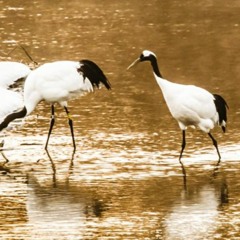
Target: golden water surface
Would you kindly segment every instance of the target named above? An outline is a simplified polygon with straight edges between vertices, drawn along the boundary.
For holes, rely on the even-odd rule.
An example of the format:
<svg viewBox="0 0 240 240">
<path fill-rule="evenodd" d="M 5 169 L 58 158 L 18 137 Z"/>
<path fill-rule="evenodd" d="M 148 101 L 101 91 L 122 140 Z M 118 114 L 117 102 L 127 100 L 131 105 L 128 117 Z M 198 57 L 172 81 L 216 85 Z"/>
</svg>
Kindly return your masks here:
<svg viewBox="0 0 240 240">
<path fill-rule="evenodd" d="M 77 148 L 73 155 L 72 141 L 65 112 L 60 107 L 56 107 L 56 122 L 49 144 L 49 153 L 44 150 L 48 129 L 51 109 L 48 103 L 40 103 L 32 114 L 26 118 L 23 127 L 2 132 L 1 136 L 5 142 L 0 169 L 0 229 L 1 239 L 163 239 L 171 240 L 200 239 L 240 239 L 240 145 L 239 123 L 240 107 L 239 88 L 240 64 L 239 58 L 240 46 L 240 1 L 183 0 L 123 0 L 119 1 L 111 0 L 62 0 L 58 1 L 36 0 L 32 1 L 0 0 L 0 37 L 1 41 L 0 60 L 14 60 L 30 63 L 28 58 L 19 47 L 9 55 L 5 55 L 16 46 L 16 41 L 25 47 L 33 59 L 40 64 L 57 60 L 77 60 L 87 58 L 96 62 L 103 70 L 112 84 L 112 90 L 108 91 L 103 88 L 74 101 L 69 101 L 69 109 L 73 117 Z M 224 135 L 218 127 L 212 132 L 218 141 L 223 162 L 216 168 L 217 154 L 208 136 L 198 130 L 189 129 L 186 136 L 187 144 L 183 157 L 184 170 L 179 163 L 178 159 L 181 143 L 181 133 L 177 123 L 170 115 L 159 88 L 156 83 L 149 64 L 143 63 L 127 72 L 126 67 L 145 49 L 155 51 L 162 74 L 166 79 L 183 84 L 194 84 L 221 95 L 226 99 L 230 108 L 228 112 L 228 130 Z M 4 164 L 6 158 L 10 159 L 8 163 Z"/>
</svg>

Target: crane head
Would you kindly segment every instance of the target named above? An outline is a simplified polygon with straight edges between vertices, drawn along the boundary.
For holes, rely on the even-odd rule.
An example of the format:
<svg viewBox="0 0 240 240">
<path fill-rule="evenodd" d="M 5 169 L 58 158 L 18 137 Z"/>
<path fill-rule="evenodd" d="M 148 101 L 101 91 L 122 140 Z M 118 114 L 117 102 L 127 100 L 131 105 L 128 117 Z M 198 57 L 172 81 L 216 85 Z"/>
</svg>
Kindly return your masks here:
<svg viewBox="0 0 240 240">
<path fill-rule="evenodd" d="M 148 50 L 144 50 L 141 54 L 139 58 L 136 59 L 133 63 L 128 66 L 127 70 L 128 70 L 137 64 L 137 63 L 145 61 L 151 61 L 151 59 L 155 58 L 155 59 L 157 58 L 155 54 L 152 52 Z"/>
</svg>

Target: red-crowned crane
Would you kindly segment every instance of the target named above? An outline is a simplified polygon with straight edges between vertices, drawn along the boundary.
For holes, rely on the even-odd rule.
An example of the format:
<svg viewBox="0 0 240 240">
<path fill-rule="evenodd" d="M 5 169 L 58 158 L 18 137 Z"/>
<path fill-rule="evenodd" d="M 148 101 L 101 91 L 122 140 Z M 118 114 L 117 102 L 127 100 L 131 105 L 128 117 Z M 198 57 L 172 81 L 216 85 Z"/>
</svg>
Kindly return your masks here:
<svg viewBox="0 0 240 240">
<path fill-rule="evenodd" d="M 226 102 L 221 96 L 216 94 L 212 94 L 206 90 L 202 88 L 196 86 L 179 84 L 171 82 L 163 78 L 161 74 L 159 69 L 156 55 L 152 51 L 144 50 L 138 59 L 135 60 L 128 68 L 128 69 L 140 62 L 149 61 L 152 67 L 154 76 L 159 86 L 162 91 L 163 95 L 170 112 L 177 121 L 182 132 L 182 145 L 180 154 L 179 158 L 180 164 L 184 149 L 186 145 L 185 136 L 185 132 L 188 126 L 199 127 L 203 132 L 207 133 L 216 149 L 218 154 L 219 159 L 218 163 L 222 159 L 219 151 L 217 142 L 210 132 L 214 127 L 217 123 L 222 129 L 224 133 L 225 131 L 227 120 L 227 109 L 228 107 Z"/>
<path fill-rule="evenodd" d="M 19 111 L 9 114 L 0 125 L 0 131 L 8 126 L 9 123 L 15 119 L 24 117 L 32 112 L 36 107 L 39 102 L 43 100 L 51 104 L 51 117 L 50 126 L 46 143 L 45 148 L 47 151 L 48 142 L 55 122 L 54 115 L 54 104 L 59 103 L 65 110 L 67 114 L 72 137 L 74 152 L 76 148 L 73 129 L 73 122 L 67 107 L 68 107 L 67 102 L 69 99 L 76 98 L 82 95 L 86 92 L 90 92 L 94 90 L 94 86 L 98 88 L 101 82 L 107 89 L 111 89 L 111 85 L 101 69 L 92 61 L 84 59 L 79 61 L 58 61 L 44 64 L 32 71 L 25 80 L 24 89 L 24 107 Z"/>
<path fill-rule="evenodd" d="M 4 119 L 7 115 L 23 107 L 23 102 L 22 89 L 18 86 L 22 86 L 22 83 L 31 71 L 30 67 L 29 66 L 19 62 L 9 61 L 0 61 L 0 96 L 2 100 L 0 106 L 0 121 Z"/>
</svg>

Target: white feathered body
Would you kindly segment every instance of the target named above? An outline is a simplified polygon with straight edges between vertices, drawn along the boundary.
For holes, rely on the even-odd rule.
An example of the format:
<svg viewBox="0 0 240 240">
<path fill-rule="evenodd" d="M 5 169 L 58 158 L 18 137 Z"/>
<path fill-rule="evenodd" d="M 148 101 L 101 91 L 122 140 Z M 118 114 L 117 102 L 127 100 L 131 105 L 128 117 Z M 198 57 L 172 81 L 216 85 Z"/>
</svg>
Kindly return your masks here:
<svg viewBox="0 0 240 240">
<path fill-rule="evenodd" d="M 93 91 L 93 87 L 91 83 L 88 79 L 83 77 L 82 73 L 77 71 L 81 66 L 80 62 L 70 61 L 55 61 L 57 62 L 48 63 L 44 64 L 31 72 L 27 78 L 25 82 L 24 91 L 24 99 L 25 105 L 27 109 L 27 114 L 30 114 L 38 103 L 39 101 L 43 100 L 52 103 L 58 102 L 62 106 L 67 106 L 67 101 L 72 98 L 74 98 L 86 92 Z"/>
<path fill-rule="evenodd" d="M 26 65 L 22 63 L 9 61 L 3 61 L 1 62 L 0 63 L 0 95 L 1 99 L 0 110 L 0 120 L 2 121 L 7 115 L 20 109 L 23 107 L 23 97 L 22 92 L 17 92 L 13 90 L 15 89 L 8 90 L 9 86 L 10 86 L 19 80 L 22 79 L 26 78 L 27 76 L 31 71 L 31 69 Z"/>
<path fill-rule="evenodd" d="M 214 128 L 214 125 L 218 123 L 219 119 L 218 113 L 215 106 L 214 101 L 214 96 L 203 88 L 198 87 L 191 85 L 185 85 L 173 83 L 167 80 L 161 78 L 154 74 L 156 80 L 158 84 L 162 91 L 164 98 L 169 109 L 173 117 L 177 120 L 179 125 L 182 130 L 185 130 L 188 126 L 199 127 L 203 131 L 207 133 Z"/>
<path fill-rule="evenodd" d="M 7 88 L 19 79 L 24 78 L 31 72 L 31 69 L 26 65 L 22 63 L 16 62 L 7 61 L 3 61 L 1 62 L 0 63 L 0 86 L 4 88 Z"/>
<path fill-rule="evenodd" d="M 2 100 L 0 106 L 0 119 L 1 119 L 10 113 L 11 113 L 23 107 L 23 98 L 21 94 L 17 92 L 11 91 L 0 87 L 0 95 Z"/>
</svg>

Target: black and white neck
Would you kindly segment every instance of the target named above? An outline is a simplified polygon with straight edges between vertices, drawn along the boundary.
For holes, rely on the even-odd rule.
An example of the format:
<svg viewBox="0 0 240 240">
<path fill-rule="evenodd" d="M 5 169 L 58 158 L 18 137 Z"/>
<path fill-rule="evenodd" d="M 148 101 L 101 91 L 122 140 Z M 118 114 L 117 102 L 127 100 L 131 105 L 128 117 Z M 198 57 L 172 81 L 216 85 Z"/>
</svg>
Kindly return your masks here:
<svg viewBox="0 0 240 240">
<path fill-rule="evenodd" d="M 153 69 L 154 74 L 158 77 L 161 78 L 163 78 L 161 73 L 160 72 L 158 65 L 157 58 L 155 54 L 154 53 L 147 50 L 143 51 L 143 52 L 140 57 L 140 61 L 142 62 L 143 61 L 150 61 Z"/>
<path fill-rule="evenodd" d="M 20 111 L 12 113 L 5 117 L 5 118 L 1 124 L 0 125 L 0 131 L 8 126 L 10 122 L 14 121 L 16 119 L 20 118 L 24 118 L 27 114 L 27 110 L 25 106 L 20 110 Z"/>
</svg>

